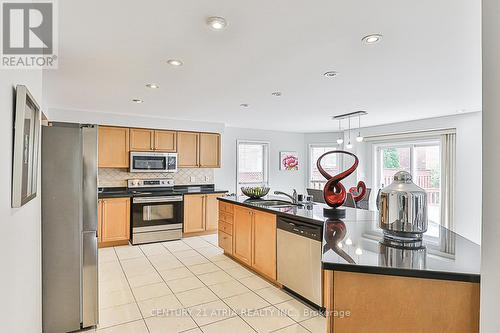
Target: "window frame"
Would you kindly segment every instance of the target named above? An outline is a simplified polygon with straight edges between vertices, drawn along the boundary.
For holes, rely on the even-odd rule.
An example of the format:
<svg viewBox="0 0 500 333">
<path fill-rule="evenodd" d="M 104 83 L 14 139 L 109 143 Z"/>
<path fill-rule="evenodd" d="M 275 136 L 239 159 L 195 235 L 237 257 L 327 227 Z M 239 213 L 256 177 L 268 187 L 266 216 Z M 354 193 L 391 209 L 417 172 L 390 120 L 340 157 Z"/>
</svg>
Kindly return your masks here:
<svg viewBox="0 0 500 333">
<path fill-rule="evenodd" d="M 414 154 L 415 147 L 433 146 L 438 145 L 440 152 L 440 174 L 442 175 L 444 169 L 442 153 L 443 147 L 443 142 L 441 136 L 431 136 L 433 137 L 417 138 L 404 138 L 393 140 L 389 140 L 378 142 L 373 142 L 373 156 L 375 156 L 372 162 L 373 164 L 373 174 L 372 189 L 378 189 L 381 184 L 381 181 L 383 177 L 383 168 L 382 166 L 383 160 L 382 149 L 390 147 L 404 148 L 406 147 L 410 148 L 410 167 L 412 178 L 416 173 L 416 163 Z M 441 203 L 440 204 L 440 214 L 442 218 L 442 212 L 444 208 L 443 195 L 443 187 L 441 181 L 439 190 Z M 433 243 L 439 244 L 441 236 L 435 237 L 427 235 L 425 236 Z M 441 219 L 438 225 L 443 226 L 443 222 Z M 388 186 L 390 184 L 384 184 L 384 186 Z"/>
<path fill-rule="evenodd" d="M 240 163 L 239 156 L 240 149 L 240 145 L 247 144 L 261 145 L 264 147 L 263 158 L 263 175 L 264 181 L 262 184 L 269 187 L 269 181 L 270 147 L 270 141 L 254 140 L 243 140 L 238 139 L 236 142 L 236 183 L 235 185 L 236 189 L 235 193 L 239 193 L 240 189 L 239 165 Z M 253 184 L 252 182 L 248 184 Z"/>
<path fill-rule="evenodd" d="M 312 143 L 308 144 L 308 154 L 307 177 L 307 188 L 313 188 L 315 187 L 311 187 L 312 183 L 312 170 L 313 172 L 312 163 L 312 149 L 315 148 L 320 148 L 331 147 L 335 149 L 333 150 L 339 150 L 338 145 L 335 141 L 335 143 L 331 142 L 327 142 L 323 143 Z M 343 162 L 343 158 L 342 154 L 335 154 L 335 156 L 337 160 L 337 165 L 339 166 L 339 170 L 342 171 Z M 326 183 L 326 178 L 325 181 Z"/>
</svg>

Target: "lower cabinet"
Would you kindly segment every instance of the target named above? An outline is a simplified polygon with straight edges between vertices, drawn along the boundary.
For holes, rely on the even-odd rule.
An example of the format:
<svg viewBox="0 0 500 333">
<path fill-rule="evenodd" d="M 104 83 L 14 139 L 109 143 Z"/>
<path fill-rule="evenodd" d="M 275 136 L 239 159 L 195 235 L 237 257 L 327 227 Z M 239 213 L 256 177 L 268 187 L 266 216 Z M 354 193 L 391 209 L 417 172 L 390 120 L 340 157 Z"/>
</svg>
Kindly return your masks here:
<svg viewBox="0 0 500 333">
<path fill-rule="evenodd" d="M 272 280 L 276 280 L 276 215 L 234 205 L 234 217 L 232 225 L 232 255 L 237 259 L 251 267 L 256 271 Z"/>
<path fill-rule="evenodd" d="M 233 236 L 233 256 L 246 264 L 250 266 L 252 261 L 252 226 L 253 214 L 252 210 L 238 206 L 234 208 Z"/>
<path fill-rule="evenodd" d="M 130 198 L 108 198 L 99 200 L 98 211 L 98 239 L 99 247 L 113 246 L 118 245 L 128 244 L 130 236 Z"/>
<path fill-rule="evenodd" d="M 217 198 L 221 196 L 221 194 L 190 194 L 184 196 L 184 219 L 183 230 L 184 234 L 196 233 L 215 232 L 217 231 L 218 219 L 218 207 Z"/>
<path fill-rule="evenodd" d="M 253 226 L 252 257 L 252 265 L 257 271 L 271 279 L 276 280 L 277 269 L 276 254 L 276 235 L 277 231 L 276 227 L 276 215 L 254 210 L 253 215 Z"/>
</svg>

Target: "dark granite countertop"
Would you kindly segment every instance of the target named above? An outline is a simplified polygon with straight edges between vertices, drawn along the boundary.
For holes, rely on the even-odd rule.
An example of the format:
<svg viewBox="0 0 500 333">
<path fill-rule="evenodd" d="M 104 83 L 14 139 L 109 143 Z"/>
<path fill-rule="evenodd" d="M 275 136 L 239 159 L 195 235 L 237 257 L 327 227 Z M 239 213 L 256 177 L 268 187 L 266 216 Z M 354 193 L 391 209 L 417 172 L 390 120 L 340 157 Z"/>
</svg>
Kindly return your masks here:
<svg viewBox="0 0 500 333">
<path fill-rule="evenodd" d="M 178 195 L 201 194 L 206 194 L 225 193 L 229 192 L 227 190 L 223 190 L 215 189 L 213 185 L 176 185 L 173 189 L 165 191 L 165 190 L 158 191 L 158 189 L 150 189 L 151 193 L 145 194 L 140 194 L 140 196 L 165 195 Z M 98 198 L 107 198 L 126 197 L 139 196 L 131 190 L 126 187 L 104 187 L 99 189 Z"/>
<path fill-rule="evenodd" d="M 289 208 L 270 208 L 258 206 L 258 202 L 244 197 L 226 196 L 218 199 L 227 202 L 277 214 L 317 225 L 323 225 L 323 246 L 322 263 L 324 269 L 333 270 L 423 278 L 439 279 L 472 282 L 480 282 L 480 245 L 473 242 L 437 224 L 429 222 L 429 227 L 421 242 L 404 242 L 394 241 L 384 237 L 382 231 L 378 226 L 378 212 L 351 208 L 346 208 L 346 217 L 341 219 L 330 219 L 324 216 L 323 209 L 327 205 L 321 204 Z M 268 199 L 275 199 L 278 197 L 269 197 Z M 284 201 L 288 198 L 279 197 Z"/>
</svg>

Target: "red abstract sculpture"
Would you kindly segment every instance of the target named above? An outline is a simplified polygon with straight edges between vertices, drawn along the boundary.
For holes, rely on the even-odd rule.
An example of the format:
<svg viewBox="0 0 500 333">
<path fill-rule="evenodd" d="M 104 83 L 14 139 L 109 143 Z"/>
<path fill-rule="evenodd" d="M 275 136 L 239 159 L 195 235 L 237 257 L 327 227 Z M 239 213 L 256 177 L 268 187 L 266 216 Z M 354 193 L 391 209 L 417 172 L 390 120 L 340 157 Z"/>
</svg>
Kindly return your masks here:
<svg viewBox="0 0 500 333">
<path fill-rule="evenodd" d="M 351 187 L 349 190 L 349 191 L 353 197 L 353 198 L 356 203 L 362 200 L 366 195 L 367 190 L 364 182 L 360 181 L 357 187 Z"/>
<path fill-rule="evenodd" d="M 320 156 L 317 162 L 317 167 L 319 171 L 327 180 L 323 190 L 324 198 L 327 205 L 335 209 L 344 204 L 346 199 L 347 193 L 345 188 L 340 181 L 347 177 L 355 171 L 359 163 L 357 156 L 352 153 L 340 150 L 335 150 L 327 152 Z M 354 157 L 354 162 L 352 166 L 338 175 L 332 176 L 321 167 L 321 160 L 326 156 L 332 154 L 345 154 Z M 359 181 L 357 187 L 357 188 L 360 193 L 357 197 L 359 198 L 358 201 L 362 199 L 366 193 L 366 186 L 363 181 Z"/>
</svg>

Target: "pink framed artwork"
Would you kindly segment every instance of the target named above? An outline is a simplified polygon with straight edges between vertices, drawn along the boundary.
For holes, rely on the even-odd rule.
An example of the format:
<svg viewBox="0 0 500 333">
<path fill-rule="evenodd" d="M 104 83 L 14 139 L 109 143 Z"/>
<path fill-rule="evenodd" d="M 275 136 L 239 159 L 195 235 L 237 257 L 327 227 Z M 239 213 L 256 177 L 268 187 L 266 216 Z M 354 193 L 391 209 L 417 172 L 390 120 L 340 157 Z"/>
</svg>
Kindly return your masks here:
<svg viewBox="0 0 500 333">
<path fill-rule="evenodd" d="M 280 152 L 280 170 L 293 171 L 297 171 L 299 168 L 299 162 L 298 153 L 296 152 Z"/>
</svg>

